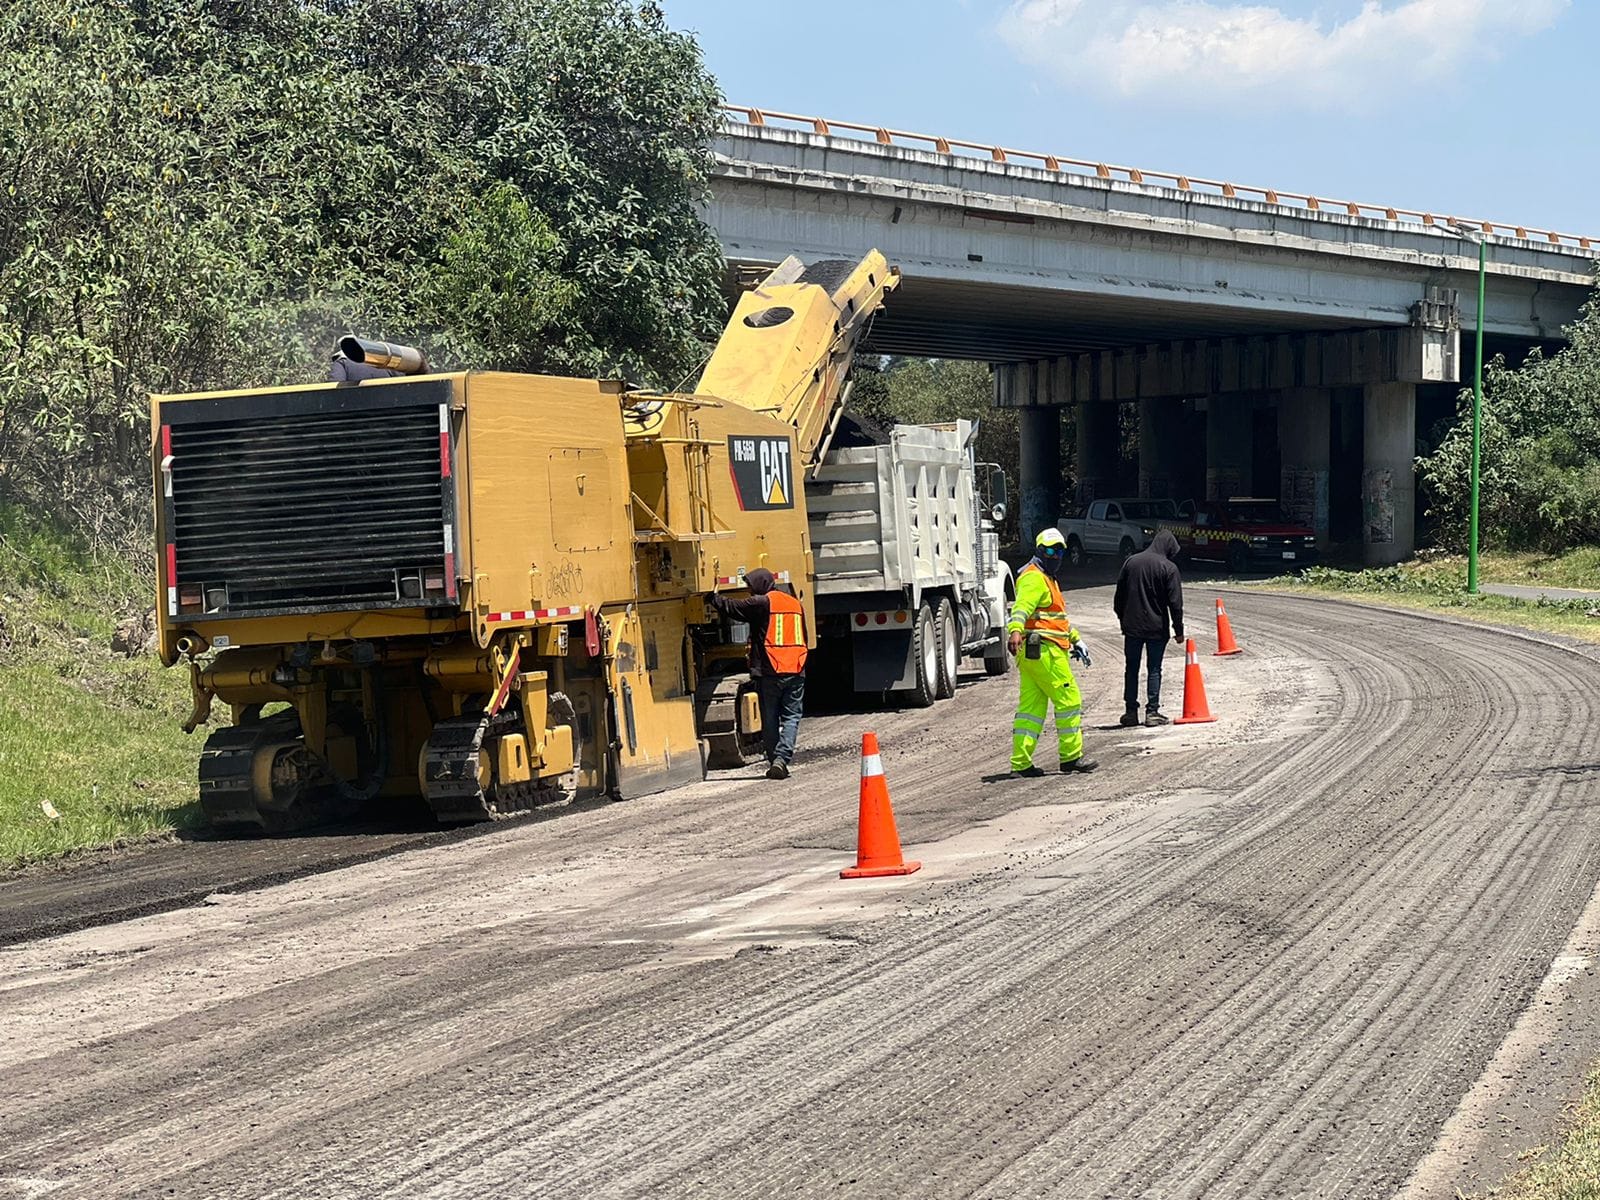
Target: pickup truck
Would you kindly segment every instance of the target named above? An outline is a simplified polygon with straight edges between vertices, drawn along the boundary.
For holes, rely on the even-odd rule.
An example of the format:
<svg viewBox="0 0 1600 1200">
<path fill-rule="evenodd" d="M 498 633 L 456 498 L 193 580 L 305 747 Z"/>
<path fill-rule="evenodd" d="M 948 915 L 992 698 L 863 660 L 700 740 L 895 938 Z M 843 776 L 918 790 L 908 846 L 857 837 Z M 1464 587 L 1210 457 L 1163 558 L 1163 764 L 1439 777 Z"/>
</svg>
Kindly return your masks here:
<svg viewBox="0 0 1600 1200">
<path fill-rule="evenodd" d="M 1314 531 L 1284 518 L 1275 499 L 1235 498 L 1221 501 L 1182 506 L 1178 520 L 1161 522 L 1175 533 L 1185 558 L 1226 563 L 1231 571 L 1296 569 L 1315 563 L 1318 553 Z"/>
<path fill-rule="evenodd" d="M 1058 527 L 1067 540 L 1069 563 L 1081 567 L 1091 555 L 1116 556 L 1120 559 L 1148 547 L 1159 525 L 1177 523 L 1178 511 L 1173 501 L 1130 498 L 1113 498 L 1093 501 L 1078 516 L 1061 518 Z"/>
</svg>

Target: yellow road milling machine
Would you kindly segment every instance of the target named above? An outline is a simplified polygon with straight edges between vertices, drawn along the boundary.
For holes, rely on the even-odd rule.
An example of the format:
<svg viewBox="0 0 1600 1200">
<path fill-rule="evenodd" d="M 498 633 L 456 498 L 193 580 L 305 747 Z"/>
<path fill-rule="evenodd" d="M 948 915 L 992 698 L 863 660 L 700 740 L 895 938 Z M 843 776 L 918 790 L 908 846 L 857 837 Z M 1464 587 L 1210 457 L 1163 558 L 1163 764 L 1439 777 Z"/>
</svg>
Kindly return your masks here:
<svg viewBox="0 0 1600 1200">
<path fill-rule="evenodd" d="M 334 384 L 152 397 L 152 434 L 159 557 L 160 652 L 165 664 L 187 663 L 195 702 L 188 730 L 206 722 L 216 700 L 231 709 L 231 723 L 210 733 L 200 756 L 199 796 L 209 821 L 221 830 L 278 832 L 335 816 L 366 800 L 422 796 L 442 822 L 480 821 L 574 794 L 642 795 L 746 762 L 761 750 L 759 703 L 745 667 L 747 628 L 721 619 L 706 598 L 765 564 L 801 599 L 816 630 L 804 473 L 819 460 L 840 410 L 857 342 L 899 277 L 876 251 L 859 262 L 787 263 L 742 297 L 692 394 L 641 393 L 612 382 L 493 372 L 415 374 Z M 415 351 L 350 338 L 341 346 L 349 358 L 416 372 L 425 366 Z"/>
</svg>

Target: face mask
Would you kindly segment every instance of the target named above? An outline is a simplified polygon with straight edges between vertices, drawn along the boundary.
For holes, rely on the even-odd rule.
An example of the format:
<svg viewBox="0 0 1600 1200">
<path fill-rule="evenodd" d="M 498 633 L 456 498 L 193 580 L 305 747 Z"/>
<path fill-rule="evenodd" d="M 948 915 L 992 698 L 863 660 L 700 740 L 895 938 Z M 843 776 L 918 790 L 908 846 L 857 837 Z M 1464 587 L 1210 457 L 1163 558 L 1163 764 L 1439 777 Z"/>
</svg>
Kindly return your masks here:
<svg viewBox="0 0 1600 1200">
<path fill-rule="evenodd" d="M 1058 574 L 1063 558 L 1059 553 L 1053 554 L 1045 554 L 1042 549 L 1037 555 L 1037 560 L 1046 574 L 1054 579 Z"/>
</svg>

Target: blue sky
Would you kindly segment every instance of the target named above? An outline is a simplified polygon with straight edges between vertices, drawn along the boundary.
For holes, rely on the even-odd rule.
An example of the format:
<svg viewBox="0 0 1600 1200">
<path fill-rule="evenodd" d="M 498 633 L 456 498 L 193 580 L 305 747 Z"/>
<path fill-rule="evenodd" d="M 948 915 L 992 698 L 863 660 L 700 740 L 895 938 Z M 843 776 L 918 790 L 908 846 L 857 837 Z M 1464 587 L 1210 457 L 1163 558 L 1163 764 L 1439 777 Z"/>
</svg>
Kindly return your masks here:
<svg viewBox="0 0 1600 1200">
<path fill-rule="evenodd" d="M 1600 0 L 1265 0 L 808 0 L 801 4 L 661 0 L 671 25 L 694 32 L 729 101 L 1242 183 L 1600 236 L 1600 150 L 1593 79 L 1600 43 Z"/>
</svg>

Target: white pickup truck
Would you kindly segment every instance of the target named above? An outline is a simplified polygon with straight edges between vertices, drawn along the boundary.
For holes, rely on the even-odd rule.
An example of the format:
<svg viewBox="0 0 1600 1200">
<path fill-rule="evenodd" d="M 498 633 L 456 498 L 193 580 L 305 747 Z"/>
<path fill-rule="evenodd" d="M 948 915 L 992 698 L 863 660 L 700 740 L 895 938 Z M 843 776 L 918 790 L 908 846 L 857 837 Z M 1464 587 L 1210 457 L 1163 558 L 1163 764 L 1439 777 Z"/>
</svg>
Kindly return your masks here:
<svg viewBox="0 0 1600 1200">
<path fill-rule="evenodd" d="M 1080 567 L 1092 556 L 1115 556 L 1122 559 L 1148 546 L 1162 522 L 1176 521 L 1178 514 L 1176 506 L 1171 500 L 1127 498 L 1110 498 L 1092 501 L 1084 511 L 1073 517 L 1063 517 L 1057 525 L 1067 540 L 1069 563 Z"/>
</svg>

